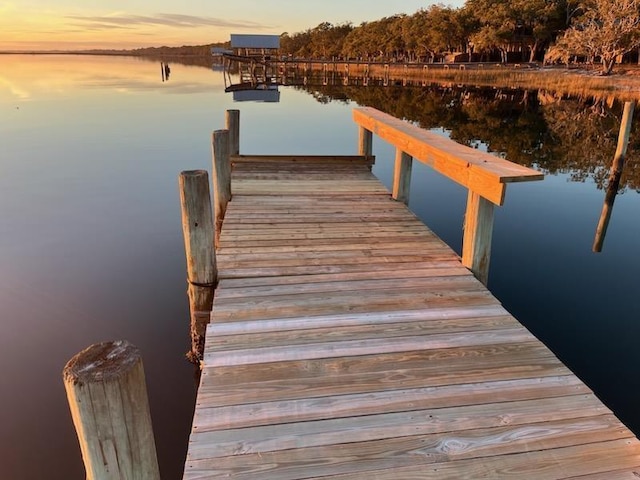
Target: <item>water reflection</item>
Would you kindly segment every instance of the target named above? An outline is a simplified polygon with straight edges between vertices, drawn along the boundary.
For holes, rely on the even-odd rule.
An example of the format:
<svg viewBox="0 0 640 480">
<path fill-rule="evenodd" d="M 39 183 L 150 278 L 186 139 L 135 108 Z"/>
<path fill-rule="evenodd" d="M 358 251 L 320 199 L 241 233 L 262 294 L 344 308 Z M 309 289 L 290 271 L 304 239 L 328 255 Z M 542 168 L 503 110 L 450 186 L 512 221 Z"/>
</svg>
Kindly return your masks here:
<svg viewBox="0 0 640 480">
<path fill-rule="evenodd" d="M 224 57 L 223 74 L 225 81 L 225 93 L 232 93 L 233 100 L 236 102 L 243 102 L 247 101 L 276 103 L 280 101 L 280 96 L 279 85 L 281 84 L 274 67 L 264 63 L 251 61 L 229 61 Z"/>
<path fill-rule="evenodd" d="M 161 62 L 160 64 L 161 72 L 162 82 L 168 81 L 170 77 L 171 70 L 169 64 L 167 63 Z"/>
<path fill-rule="evenodd" d="M 0 286 L 0 426 L 0 478 L 40 479 L 44 470 L 51 479 L 82 478 L 82 463 L 59 373 L 66 361 L 81 349 L 100 340 L 126 338 L 142 348 L 163 479 L 180 479 L 195 394 L 191 366 L 183 358 L 189 346 L 185 269 L 176 176 L 182 169 L 211 169 L 211 130 L 222 127 L 224 109 L 237 107 L 225 89 L 223 72 L 163 59 L 171 65 L 171 81 L 162 83 L 157 77 L 159 59 L 81 56 L 0 56 Z M 359 80 L 352 74 L 346 87 L 338 74 L 327 72 L 327 86 L 307 73 L 307 88 L 302 76 L 288 78 L 296 87 L 280 86 L 281 102 L 242 104 L 242 147 L 246 152 L 343 154 L 356 153 L 357 131 L 351 120 L 351 106 L 358 102 L 451 134 L 458 141 L 503 154 L 508 158 L 555 174 L 536 185 L 522 185 L 510 191 L 507 205 L 496 216 L 490 285 L 502 303 L 563 358 L 636 432 L 640 432 L 640 378 L 637 374 L 640 312 L 633 274 L 640 269 L 640 256 L 630 254 L 640 241 L 640 195 L 625 195 L 616 201 L 616 220 L 609 228 L 606 252 L 592 255 L 593 230 L 603 197 L 595 187 L 604 187 L 616 141 L 621 107 L 589 99 L 562 99 L 552 93 L 474 87 L 378 86 L 373 77 L 367 87 L 353 85 Z M 413 210 L 450 244 L 459 249 L 466 193 L 416 164 L 410 203 Z M 637 121 L 633 128 L 620 190 L 633 190 L 639 186 Z M 395 152 L 377 143 L 375 173 L 388 185 Z"/>
<path fill-rule="evenodd" d="M 134 57 L 106 57 L 87 55 L 80 56 L 66 55 L 41 55 L 33 58 L 17 55 L 0 55 L 2 67 L 0 71 L 0 104 L 34 97 L 67 95 L 72 96 L 78 94 L 77 88 L 79 84 L 84 89 L 105 89 L 124 95 L 130 92 L 159 92 L 173 94 L 183 94 L 204 93 L 220 87 L 223 83 L 223 79 L 216 75 L 203 76 L 203 69 L 197 66 L 177 64 L 173 64 L 169 72 L 178 71 L 182 80 L 178 83 L 170 82 L 164 85 L 157 81 L 157 62 Z"/>
</svg>

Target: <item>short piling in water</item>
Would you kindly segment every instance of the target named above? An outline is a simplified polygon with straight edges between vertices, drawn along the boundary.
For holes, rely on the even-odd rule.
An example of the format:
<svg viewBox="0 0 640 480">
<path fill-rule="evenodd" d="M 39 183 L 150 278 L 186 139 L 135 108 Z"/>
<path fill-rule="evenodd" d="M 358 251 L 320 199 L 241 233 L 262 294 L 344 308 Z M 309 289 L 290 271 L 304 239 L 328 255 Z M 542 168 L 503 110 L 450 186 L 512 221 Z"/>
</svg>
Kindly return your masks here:
<svg viewBox="0 0 640 480">
<path fill-rule="evenodd" d="M 192 362 L 199 363 L 203 355 L 205 335 L 214 296 L 214 291 L 217 281 L 217 270 L 214 245 L 214 228 L 208 176 L 207 172 L 202 170 L 180 172 L 179 180 L 183 234 L 185 247 L 190 315 L 192 347 L 188 356 Z"/>
<path fill-rule="evenodd" d="M 86 480 L 159 480 L 160 478 L 141 355 L 138 348 L 125 341 L 111 341 L 92 345 L 74 356 L 63 369 L 63 379 L 86 470 Z"/>
</svg>

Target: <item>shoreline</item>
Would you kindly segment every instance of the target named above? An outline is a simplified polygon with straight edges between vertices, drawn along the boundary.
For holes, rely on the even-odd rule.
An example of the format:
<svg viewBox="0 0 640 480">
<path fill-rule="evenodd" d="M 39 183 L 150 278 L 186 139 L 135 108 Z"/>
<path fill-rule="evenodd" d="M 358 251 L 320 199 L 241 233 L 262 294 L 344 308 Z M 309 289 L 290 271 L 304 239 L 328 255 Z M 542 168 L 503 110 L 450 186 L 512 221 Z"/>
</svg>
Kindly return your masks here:
<svg viewBox="0 0 640 480">
<path fill-rule="evenodd" d="M 269 62 L 274 67 L 295 68 L 316 73 L 330 71 L 339 75 L 366 78 L 386 78 L 396 84 L 400 81 L 404 84 L 408 81 L 413 82 L 446 83 L 465 84 L 494 87 L 549 90 L 564 95 L 571 95 L 601 98 L 614 97 L 620 100 L 640 100 L 640 65 L 632 64 L 617 64 L 612 74 L 605 76 L 599 74 L 599 65 L 544 66 L 533 63 L 511 63 L 503 64 L 494 62 L 444 63 L 404 63 L 331 60 L 313 59 L 288 59 Z M 186 65 L 210 66 L 215 62 L 210 55 L 180 55 L 139 53 L 126 51 L 0 51 L 0 55 L 30 55 L 109 56 L 125 56 L 157 61 L 165 59 L 180 63 L 182 59 Z"/>
</svg>

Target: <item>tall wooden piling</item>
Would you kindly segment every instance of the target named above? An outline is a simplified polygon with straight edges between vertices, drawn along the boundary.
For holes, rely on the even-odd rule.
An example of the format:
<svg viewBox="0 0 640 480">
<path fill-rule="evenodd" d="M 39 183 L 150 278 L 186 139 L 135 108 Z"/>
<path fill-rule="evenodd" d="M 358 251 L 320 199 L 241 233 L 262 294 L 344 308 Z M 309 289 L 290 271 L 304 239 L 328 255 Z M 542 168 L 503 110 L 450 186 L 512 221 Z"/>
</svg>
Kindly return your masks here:
<svg viewBox="0 0 640 480">
<path fill-rule="evenodd" d="M 217 130 L 213 132 L 212 140 L 213 158 L 214 194 L 216 243 L 217 241 L 227 205 L 231 198 L 231 176 L 229 130 Z"/>
<path fill-rule="evenodd" d="M 73 420 L 78 437 L 85 466 L 87 480 L 159 480 L 160 478 L 141 355 L 137 347 L 125 341 L 114 341 L 92 345 L 75 356 L 64 366 L 63 375 L 64 383 Z"/>
<path fill-rule="evenodd" d="M 624 166 L 624 162 L 627 150 L 635 105 L 633 101 L 625 102 L 620 128 L 617 147 L 609 174 L 608 185 L 602 210 L 596 230 L 596 233 L 592 249 L 595 252 L 601 252 L 613 208 L 614 203 Z"/>
<path fill-rule="evenodd" d="M 225 120 L 226 128 L 229 132 L 229 155 L 238 155 L 240 151 L 240 110 L 227 110 L 226 113 Z"/>
<path fill-rule="evenodd" d="M 214 291 L 217 281 L 217 270 L 214 245 L 214 234 L 213 219 L 208 176 L 205 170 L 182 171 L 179 177 L 179 183 L 182 217 L 182 225 L 187 265 L 188 292 L 190 307 L 192 348 L 189 356 L 192 361 L 197 362 L 202 359 L 206 330 L 213 301 Z"/>
</svg>

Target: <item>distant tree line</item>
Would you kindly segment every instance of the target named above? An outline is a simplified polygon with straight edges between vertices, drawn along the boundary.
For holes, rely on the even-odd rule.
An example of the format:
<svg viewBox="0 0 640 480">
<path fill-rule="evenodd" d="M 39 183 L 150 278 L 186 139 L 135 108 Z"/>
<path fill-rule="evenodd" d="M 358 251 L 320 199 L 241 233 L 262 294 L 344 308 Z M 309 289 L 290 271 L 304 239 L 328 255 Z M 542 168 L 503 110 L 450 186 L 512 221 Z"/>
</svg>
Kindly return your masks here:
<svg viewBox="0 0 640 480">
<path fill-rule="evenodd" d="M 286 32 L 281 35 L 281 53 L 294 57 L 335 59 L 356 59 L 370 61 L 416 61 L 431 62 L 449 60 L 517 62 L 543 60 L 567 63 L 571 61 L 602 62 L 603 73 L 610 73 L 615 63 L 621 61 L 623 55 L 640 48 L 640 0 L 467 0 L 463 7 L 455 8 L 438 4 L 418 11 L 412 15 L 400 14 L 354 26 L 350 23 L 334 25 L 327 22 L 301 32 L 291 34 Z"/>
<path fill-rule="evenodd" d="M 168 47 L 169 46 L 138 48 L 128 51 L 127 54 L 134 55 L 163 57 L 194 56 L 211 57 L 211 47 L 218 47 L 229 48 L 230 42 L 220 42 L 213 44 L 192 46 Z"/>
</svg>

